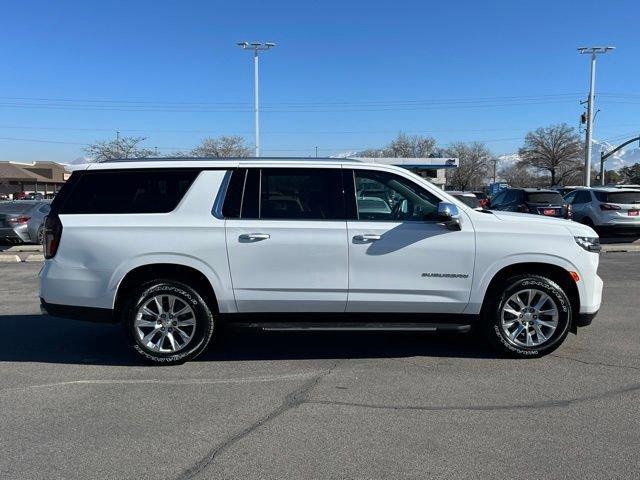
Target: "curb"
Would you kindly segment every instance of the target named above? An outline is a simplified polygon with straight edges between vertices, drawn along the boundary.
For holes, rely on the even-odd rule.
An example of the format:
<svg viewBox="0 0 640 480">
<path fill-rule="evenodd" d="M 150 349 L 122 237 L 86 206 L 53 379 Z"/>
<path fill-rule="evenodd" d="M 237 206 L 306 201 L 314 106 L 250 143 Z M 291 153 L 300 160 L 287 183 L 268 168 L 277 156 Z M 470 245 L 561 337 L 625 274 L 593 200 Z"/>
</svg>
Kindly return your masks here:
<svg viewBox="0 0 640 480">
<path fill-rule="evenodd" d="M 2 250 L 2 253 L 25 252 L 42 252 L 44 248 L 40 245 L 16 245 Z"/>
<path fill-rule="evenodd" d="M 16 255 L 0 255 L 0 263 L 16 263 L 21 262 L 20 256 Z"/>
<path fill-rule="evenodd" d="M 31 254 L 33 255 L 28 255 L 24 261 L 27 262 L 44 262 L 45 259 L 43 254 Z"/>
</svg>

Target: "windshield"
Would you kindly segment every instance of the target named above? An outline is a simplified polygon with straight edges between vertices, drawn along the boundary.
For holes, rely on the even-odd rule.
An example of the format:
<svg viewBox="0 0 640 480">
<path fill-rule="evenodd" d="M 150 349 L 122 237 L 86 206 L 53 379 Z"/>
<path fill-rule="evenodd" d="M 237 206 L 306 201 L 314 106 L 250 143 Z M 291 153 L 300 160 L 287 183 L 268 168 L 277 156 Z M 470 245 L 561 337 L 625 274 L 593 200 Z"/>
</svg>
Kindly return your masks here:
<svg viewBox="0 0 640 480">
<path fill-rule="evenodd" d="M 602 202 L 606 202 L 618 204 L 635 204 L 640 203 L 640 191 L 634 192 L 605 192 L 598 191 L 594 192 L 597 199 Z"/>
<path fill-rule="evenodd" d="M 532 193 L 527 193 L 527 200 L 529 203 L 546 204 L 556 204 L 560 205 L 564 203 L 562 197 L 559 193 L 555 192 L 536 192 Z"/>
</svg>

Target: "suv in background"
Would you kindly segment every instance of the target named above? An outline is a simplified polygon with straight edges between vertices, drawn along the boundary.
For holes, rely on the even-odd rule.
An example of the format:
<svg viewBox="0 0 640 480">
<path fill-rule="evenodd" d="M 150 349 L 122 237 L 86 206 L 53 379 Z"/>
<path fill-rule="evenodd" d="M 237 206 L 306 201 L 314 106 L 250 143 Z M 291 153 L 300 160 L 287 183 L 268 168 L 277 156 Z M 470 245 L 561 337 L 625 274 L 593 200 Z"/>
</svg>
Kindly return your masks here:
<svg viewBox="0 0 640 480">
<path fill-rule="evenodd" d="M 477 210 L 482 210 L 482 207 L 479 198 L 476 194 L 471 192 L 455 191 L 447 191 L 448 194 L 459 200 L 466 205 Z"/>
<path fill-rule="evenodd" d="M 552 217 L 570 219 L 572 213 L 570 208 L 558 191 L 549 189 L 529 188 L 507 188 L 498 193 L 495 197 L 491 199 L 488 209 L 493 210 L 527 213 Z"/>
<path fill-rule="evenodd" d="M 603 232 L 632 233 L 640 234 L 640 190 L 611 187 L 597 187 L 595 188 L 582 188 L 574 191 L 565 196 L 565 200 L 571 205 L 574 220 L 590 226 Z"/>
<path fill-rule="evenodd" d="M 401 168 L 344 159 L 249 159 L 180 159 L 101 162 L 74 171 L 52 203 L 45 230 L 45 263 L 39 275 L 42 309 L 54 316 L 124 324 L 132 349 L 149 361 L 164 364 L 183 362 L 200 354 L 224 323 L 267 330 L 338 331 L 468 331 L 474 326 L 497 351 L 520 358 L 540 357 L 556 349 L 570 332 L 591 323 L 601 304 L 602 280 L 597 276 L 599 241 L 595 232 L 587 226 L 558 219 L 474 210 L 415 174 Z"/>
</svg>

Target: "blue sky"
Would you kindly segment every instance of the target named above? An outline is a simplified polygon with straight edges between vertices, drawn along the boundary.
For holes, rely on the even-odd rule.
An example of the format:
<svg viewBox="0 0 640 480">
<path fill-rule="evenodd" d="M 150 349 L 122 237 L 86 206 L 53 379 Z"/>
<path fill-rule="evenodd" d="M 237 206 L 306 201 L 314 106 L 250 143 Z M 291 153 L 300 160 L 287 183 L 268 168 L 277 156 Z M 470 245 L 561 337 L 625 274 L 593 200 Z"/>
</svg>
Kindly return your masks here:
<svg viewBox="0 0 640 480">
<path fill-rule="evenodd" d="M 149 137 L 145 145 L 165 153 L 192 148 L 204 136 L 241 133 L 253 145 L 253 76 L 251 56 L 234 45 L 241 40 L 275 41 L 278 47 L 261 57 L 262 155 L 313 155 L 317 145 L 321 156 L 383 145 L 400 132 L 433 135 L 441 146 L 453 141 L 485 141 L 495 154 L 516 152 L 528 130 L 562 121 L 576 126 L 588 85 L 588 57 L 576 54 L 577 46 L 611 44 L 618 50 L 599 59 L 596 89 L 598 93 L 595 138 L 615 141 L 640 130 L 640 2 L 636 1 L 471 1 L 317 2 L 119 1 L 98 2 L 4 1 L 0 23 L 0 160 L 32 161 L 49 159 L 68 162 L 82 155 L 83 144 L 116 136 L 115 132 Z"/>
</svg>

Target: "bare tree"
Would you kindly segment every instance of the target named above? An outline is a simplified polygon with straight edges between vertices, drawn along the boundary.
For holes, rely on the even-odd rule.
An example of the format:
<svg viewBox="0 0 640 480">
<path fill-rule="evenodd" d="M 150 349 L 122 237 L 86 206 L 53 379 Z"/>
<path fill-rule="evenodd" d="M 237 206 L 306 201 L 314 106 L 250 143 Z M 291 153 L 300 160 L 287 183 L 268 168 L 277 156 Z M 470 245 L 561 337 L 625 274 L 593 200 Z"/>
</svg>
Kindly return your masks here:
<svg viewBox="0 0 640 480">
<path fill-rule="evenodd" d="M 369 149 L 356 153 L 360 157 L 385 157 L 408 158 L 428 158 L 433 156 L 436 152 L 435 146 L 437 141 L 430 137 L 425 137 L 417 135 L 409 136 L 403 133 L 399 133 L 397 137 L 389 144 L 379 149 Z"/>
<path fill-rule="evenodd" d="M 114 159 L 141 158 L 155 156 L 154 150 L 143 148 L 139 145 L 147 139 L 146 137 L 137 137 L 119 136 L 118 138 L 108 141 L 99 141 L 95 142 L 84 149 L 87 154 L 93 161 L 98 162 Z"/>
<path fill-rule="evenodd" d="M 447 178 L 447 182 L 453 189 L 460 190 L 468 190 L 479 187 L 483 184 L 485 177 L 488 175 L 493 155 L 482 142 L 475 142 L 469 143 L 457 142 L 450 145 L 445 151 L 446 156 L 459 158 L 459 167 L 448 171 Z"/>
<path fill-rule="evenodd" d="M 582 158 L 584 146 L 574 129 L 565 123 L 541 128 L 527 134 L 525 138 L 524 146 L 518 150 L 521 158 L 520 165 L 527 167 L 531 167 L 538 171 L 549 174 L 549 186 L 555 186 L 563 183 L 568 179 L 576 174 L 583 166 Z"/>
<path fill-rule="evenodd" d="M 547 178 L 536 174 L 532 169 L 518 164 L 511 164 L 500 169 L 499 176 L 512 187 L 541 187 L 547 183 Z"/>
<path fill-rule="evenodd" d="M 221 136 L 217 138 L 204 138 L 199 146 L 193 149 L 190 153 L 191 156 L 198 157 L 213 157 L 217 158 L 238 157 L 248 157 L 250 154 L 250 150 L 245 144 L 243 137 L 239 136 Z"/>
</svg>

